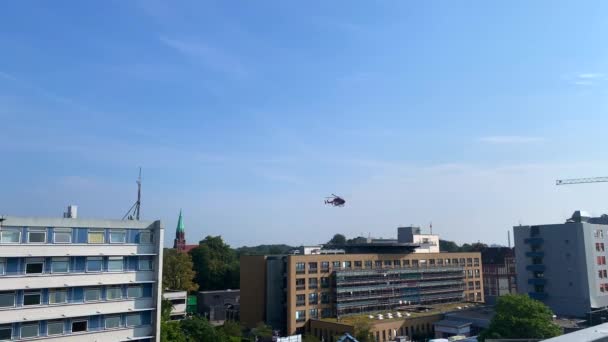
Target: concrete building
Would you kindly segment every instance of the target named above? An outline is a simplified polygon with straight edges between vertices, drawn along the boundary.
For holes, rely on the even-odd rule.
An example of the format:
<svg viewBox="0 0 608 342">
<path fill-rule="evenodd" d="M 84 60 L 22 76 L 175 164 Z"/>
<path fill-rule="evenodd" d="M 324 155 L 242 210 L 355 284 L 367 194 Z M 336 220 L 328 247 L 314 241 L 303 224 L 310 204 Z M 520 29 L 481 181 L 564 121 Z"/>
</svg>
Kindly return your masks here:
<svg viewBox="0 0 608 342">
<path fill-rule="evenodd" d="M 608 216 L 593 218 L 583 212 L 576 211 L 572 217 L 562 224 L 555 224 L 514 227 L 517 282 L 518 292 L 528 294 L 533 298 L 543 301 L 547 305 L 559 316 L 589 317 L 591 311 L 600 310 L 608 306 L 608 266 L 606 265 L 608 237 Z"/>
<path fill-rule="evenodd" d="M 414 243 L 420 245 L 413 251 L 416 253 L 440 253 L 439 244 L 439 236 L 432 234 L 422 234 L 420 227 L 408 226 L 410 227 L 398 227 L 398 243 Z"/>
<path fill-rule="evenodd" d="M 187 291 L 169 290 L 165 290 L 163 293 L 163 298 L 170 301 L 173 306 L 171 312 L 170 316 L 171 320 L 178 320 L 186 318 L 187 308 Z"/>
<path fill-rule="evenodd" d="M 514 252 L 512 248 L 504 247 L 491 247 L 481 250 L 483 268 L 484 282 L 484 296 L 487 304 L 494 304 L 499 296 L 517 293 L 517 289 Z"/>
<path fill-rule="evenodd" d="M 49 341 L 90 341 L 105 342 L 128 341 L 158 341 L 160 326 L 163 227 L 159 221 L 139 221 L 97 220 L 74 218 L 75 212 L 64 218 L 0 217 L 0 340 L 20 341 L 31 339 Z"/>
<path fill-rule="evenodd" d="M 260 322 L 265 322 L 285 334 L 310 333 L 310 324 L 329 324 L 316 322 L 325 318 L 341 320 L 346 317 L 415 306 L 425 306 L 466 301 L 483 302 L 483 282 L 480 253 L 413 253 L 419 245 L 402 243 L 394 245 L 382 244 L 354 245 L 357 253 L 333 254 L 320 254 L 273 256 L 241 256 L 241 322 L 251 328 Z M 339 333 L 353 332 L 344 327 Z M 395 324 L 401 327 L 409 326 L 401 322 Z"/>
<path fill-rule="evenodd" d="M 226 320 L 238 320 L 238 311 L 236 311 L 240 304 L 240 290 L 236 290 L 226 289 L 228 290 L 204 291 L 197 292 L 197 297 L 198 313 L 213 322 L 222 322 Z"/>
</svg>

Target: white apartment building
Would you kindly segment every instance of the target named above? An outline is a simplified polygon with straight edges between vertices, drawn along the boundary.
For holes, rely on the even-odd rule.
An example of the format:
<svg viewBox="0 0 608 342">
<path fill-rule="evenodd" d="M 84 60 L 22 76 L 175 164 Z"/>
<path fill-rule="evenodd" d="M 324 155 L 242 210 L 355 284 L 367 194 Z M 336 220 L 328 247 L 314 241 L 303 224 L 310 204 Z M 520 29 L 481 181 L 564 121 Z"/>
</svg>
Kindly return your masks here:
<svg viewBox="0 0 608 342">
<path fill-rule="evenodd" d="M 0 217 L 0 341 L 92 341 L 101 342 L 134 341 L 150 342 L 159 340 L 162 267 L 163 228 L 160 221 L 112 220 L 96 220 L 73 218 L 8 217 Z"/>
</svg>

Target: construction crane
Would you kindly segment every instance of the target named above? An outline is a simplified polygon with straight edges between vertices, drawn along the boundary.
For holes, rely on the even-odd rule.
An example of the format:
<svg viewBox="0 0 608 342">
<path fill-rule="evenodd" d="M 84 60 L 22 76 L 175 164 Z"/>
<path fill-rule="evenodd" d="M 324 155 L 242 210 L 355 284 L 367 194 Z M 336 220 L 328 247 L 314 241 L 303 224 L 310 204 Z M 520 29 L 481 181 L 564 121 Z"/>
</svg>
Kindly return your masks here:
<svg viewBox="0 0 608 342">
<path fill-rule="evenodd" d="M 608 177 L 595 177 L 593 178 L 586 178 L 570 179 L 556 180 L 556 185 L 567 185 L 578 184 L 591 183 L 595 183 L 608 182 Z"/>
</svg>

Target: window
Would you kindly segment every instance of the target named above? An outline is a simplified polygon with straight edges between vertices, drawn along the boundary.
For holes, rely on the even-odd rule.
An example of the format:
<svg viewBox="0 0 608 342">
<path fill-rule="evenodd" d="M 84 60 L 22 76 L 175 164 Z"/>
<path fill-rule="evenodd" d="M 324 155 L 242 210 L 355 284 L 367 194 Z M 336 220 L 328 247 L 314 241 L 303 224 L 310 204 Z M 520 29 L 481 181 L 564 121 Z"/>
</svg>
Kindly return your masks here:
<svg viewBox="0 0 608 342">
<path fill-rule="evenodd" d="M 122 297 L 122 290 L 121 286 L 110 286 L 106 288 L 106 299 L 109 300 L 121 299 Z"/>
<path fill-rule="evenodd" d="M 382 266 L 382 261 L 378 260 L 376 260 L 375 263 L 375 267 L 377 268 L 381 268 Z"/>
<path fill-rule="evenodd" d="M 45 243 L 46 241 L 46 229 L 28 229 L 28 242 L 31 243 Z"/>
<path fill-rule="evenodd" d="M 44 258 L 27 258 L 26 261 L 26 274 L 39 274 L 43 273 L 44 267 Z"/>
<path fill-rule="evenodd" d="M 448 265 L 452 264 L 451 263 L 451 259 L 447 258 L 445 260 L 445 264 Z"/>
<path fill-rule="evenodd" d="M 47 324 L 47 335 L 59 335 L 64 333 L 64 325 L 63 321 L 49 321 Z"/>
<path fill-rule="evenodd" d="M 3 229 L 5 230 L 0 230 L 0 242 L 3 243 L 18 243 L 20 242 L 21 230 L 19 229 Z"/>
<path fill-rule="evenodd" d="M 441 266 L 442 264 L 443 266 L 444 260 L 443 259 L 437 259 L 437 264 Z"/>
<path fill-rule="evenodd" d="M 104 230 L 97 230 L 89 229 L 88 232 L 88 243 L 93 244 L 99 244 L 104 243 L 105 239 L 105 234 Z"/>
<path fill-rule="evenodd" d="M 321 312 L 322 316 L 322 318 L 328 318 L 332 317 L 332 313 L 330 308 L 323 308 Z"/>
<path fill-rule="evenodd" d="M 305 306 L 305 295 L 303 294 L 300 294 L 296 295 L 296 306 Z"/>
<path fill-rule="evenodd" d="M 372 261 L 370 260 L 366 260 L 365 263 L 365 267 L 367 268 L 371 268 L 372 266 Z"/>
<path fill-rule="evenodd" d="M 52 304 L 66 303 L 67 301 L 67 290 L 65 289 L 55 289 L 49 291 L 49 303 Z"/>
<path fill-rule="evenodd" d="M 435 265 L 435 259 L 429 259 L 429 265 Z"/>
<path fill-rule="evenodd" d="M 603 275 L 602 270 L 598 270 L 598 276 L 599 278 L 603 278 Z"/>
<path fill-rule="evenodd" d="M 385 267 L 392 266 L 392 261 L 390 260 L 384 260 L 384 263 L 383 263 Z"/>
<path fill-rule="evenodd" d="M 309 283 L 308 288 L 311 289 L 316 289 L 318 286 L 318 279 L 316 278 L 309 278 L 308 285 Z"/>
<path fill-rule="evenodd" d="M 472 266 L 473 261 L 472 260 L 474 259 L 470 258 L 467 258 L 467 266 Z"/>
<path fill-rule="evenodd" d="M 295 313 L 295 317 L 297 322 L 301 322 L 306 320 L 306 314 L 305 310 L 297 310 Z"/>
<path fill-rule="evenodd" d="M 357 268 L 362 268 L 362 261 L 354 261 L 354 267 Z"/>
<path fill-rule="evenodd" d="M 140 256 L 139 258 L 138 265 L 138 270 L 142 271 L 147 270 L 152 270 L 153 268 L 153 261 L 151 257 L 144 257 Z"/>
<path fill-rule="evenodd" d="M 127 291 L 127 297 L 130 298 L 136 298 L 143 297 L 143 286 L 139 285 L 131 285 L 133 286 L 128 286 Z"/>
<path fill-rule="evenodd" d="M 413 268 L 414 267 L 418 267 L 419 265 L 418 260 L 411 260 Z"/>
<path fill-rule="evenodd" d="M 121 319 L 120 315 L 115 315 L 111 316 L 106 316 L 105 319 L 105 328 L 108 329 L 115 328 L 119 328 L 121 324 Z"/>
<path fill-rule="evenodd" d="M 329 269 L 329 262 L 325 261 L 326 262 L 321 262 L 321 269 L 323 272 L 327 272 Z"/>
<path fill-rule="evenodd" d="M 55 228 L 53 232 L 53 239 L 54 243 L 71 243 L 72 237 L 72 229 L 70 228 Z"/>
<path fill-rule="evenodd" d="M 328 288 L 329 286 L 329 279 L 331 278 L 327 277 L 322 277 L 321 280 L 321 287 L 324 288 Z"/>
<path fill-rule="evenodd" d="M 333 261 L 332 264 L 333 268 L 340 268 L 340 261 Z"/>
<path fill-rule="evenodd" d="M 0 258 L 0 275 L 4 275 L 6 271 L 6 259 L 4 258 Z"/>
<path fill-rule="evenodd" d="M 481 288 L 481 285 L 480 281 L 475 281 L 475 289 L 477 289 L 477 290 Z"/>
<path fill-rule="evenodd" d="M 122 271 L 123 269 L 123 257 L 109 257 L 108 260 L 108 271 Z"/>
<path fill-rule="evenodd" d="M 314 308 L 315 309 L 310 309 L 309 312 L 310 318 L 318 318 L 318 309 Z"/>
<path fill-rule="evenodd" d="M 139 243 L 142 244 L 149 244 L 153 243 L 153 233 L 150 231 L 141 231 L 139 234 Z"/>
<path fill-rule="evenodd" d="M 100 272 L 102 271 L 103 259 L 102 257 L 87 257 L 86 260 L 86 271 L 89 272 Z"/>
<path fill-rule="evenodd" d="M 25 291 L 24 293 L 23 304 L 24 306 L 33 305 L 40 305 L 41 303 L 41 293 L 38 289 L 33 291 Z"/>
<path fill-rule="evenodd" d="M 12 326 L 10 325 L 4 325 L 0 326 L 0 341 L 6 341 L 11 340 L 12 336 Z"/>
<path fill-rule="evenodd" d="M 459 264 L 464 265 L 465 263 L 465 258 L 460 258 L 459 260 Z"/>
<path fill-rule="evenodd" d="M 474 266 L 479 266 L 480 263 L 480 259 L 478 258 L 474 258 Z"/>
<path fill-rule="evenodd" d="M 100 288 L 85 288 L 84 293 L 84 297 L 85 301 L 99 301 L 101 298 L 101 292 Z"/>
<path fill-rule="evenodd" d="M 314 305 L 318 304 L 318 294 L 316 293 L 310 293 L 309 296 L 309 305 Z"/>
<path fill-rule="evenodd" d="M 350 261 L 344 261 L 343 263 L 343 267 L 346 268 L 351 268 L 352 264 L 352 262 Z"/>
<path fill-rule="evenodd" d="M 142 325 L 142 317 L 140 313 L 133 313 L 131 314 L 127 314 L 126 319 L 126 325 L 129 326 L 137 326 Z"/>
<path fill-rule="evenodd" d="M 69 257 L 54 257 L 52 258 L 51 267 L 51 272 L 54 273 L 65 273 L 69 271 Z"/>
<path fill-rule="evenodd" d="M 452 264 L 457 265 L 459 264 L 459 260 L 457 258 L 453 258 L 452 260 Z"/>
<path fill-rule="evenodd" d="M 330 293 L 328 292 L 322 292 L 321 295 L 321 303 L 324 304 L 328 304 L 330 301 Z"/>
<path fill-rule="evenodd" d="M 409 266 L 410 264 L 410 260 L 408 259 L 404 260 L 403 261 L 403 265 L 405 266 Z"/>
<path fill-rule="evenodd" d="M 393 263 L 395 267 L 401 267 L 401 260 L 394 260 Z"/>
<path fill-rule="evenodd" d="M 296 290 L 301 290 L 305 289 L 305 278 L 297 278 L 296 281 Z"/>
<path fill-rule="evenodd" d="M 309 269 L 309 273 L 317 273 L 318 269 L 318 263 L 316 262 L 309 262 L 308 265 Z"/>
<path fill-rule="evenodd" d="M 472 290 L 474 289 L 474 285 L 473 281 L 469 281 L 468 284 L 468 290 Z"/>
<path fill-rule="evenodd" d="M 303 262 L 297 262 L 295 265 L 296 270 L 296 274 L 301 274 L 305 273 L 305 263 Z"/>
<path fill-rule="evenodd" d="M 0 292 L 0 308 L 13 307 L 15 306 L 15 292 Z"/>
<path fill-rule="evenodd" d="M 474 270 L 475 278 L 479 278 L 480 276 L 480 270 L 478 269 L 476 269 Z"/>
<path fill-rule="evenodd" d="M 39 325 L 37 321 L 36 323 L 26 324 L 22 324 L 21 327 L 21 338 L 35 337 L 39 336 Z"/>
<path fill-rule="evenodd" d="M 110 230 L 110 243 L 126 243 L 126 231 L 124 230 L 112 230 L 114 229 Z"/>
<path fill-rule="evenodd" d="M 473 271 L 469 269 L 468 271 L 467 269 L 467 277 L 469 277 L 469 278 L 473 276 Z"/>
<path fill-rule="evenodd" d="M 603 278 L 608 278 L 607 270 L 603 270 L 602 273 L 603 271 Z"/>
<path fill-rule="evenodd" d="M 88 330 L 88 320 L 73 320 L 72 323 L 72 332 L 84 332 Z"/>
</svg>

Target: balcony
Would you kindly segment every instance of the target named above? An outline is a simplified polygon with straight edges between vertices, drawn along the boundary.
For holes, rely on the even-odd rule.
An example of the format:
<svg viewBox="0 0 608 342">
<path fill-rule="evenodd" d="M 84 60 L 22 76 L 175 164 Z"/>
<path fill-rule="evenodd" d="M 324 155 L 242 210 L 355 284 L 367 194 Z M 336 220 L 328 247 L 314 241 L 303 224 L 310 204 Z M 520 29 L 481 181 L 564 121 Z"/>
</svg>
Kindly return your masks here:
<svg viewBox="0 0 608 342">
<path fill-rule="evenodd" d="M 528 257 L 544 257 L 544 252 L 540 251 L 535 251 L 537 252 L 527 252 L 524 254 Z"/>
<path fill-rule="evenodd" d="M 532 237 L 531 238 L 527 238 L 523 241 L 527 244 L 534 245 L 539 245 L 544 243 L 544 239 L 539 237 Z"/>
<path fill-rule="evenodd" d="M 0 324 L 22 321 L 33 321 L 55 319 L 60 318 L 79 317 L 103 314 L 109 314 L 127 312 L 131 312 L 148 309 L 155 309 L 153 298 L 140 298 L 136 299 L 129 299 L 108 301 L 86 302 L 51 305 L 29 306 L 14 308 L 9 308 L 0 310 Z"/>
<path fill-rule="evenodd" d="M 530 278 L 532 279 L 528 279 L 528 284 L 537 285 L 545 285 L 546 283 L 546 279 L 542 278 Z"/>
<path fill-rule="evenodd" d="M 546 268 L 545 265 L 539 264 L 535 264 L 531 265 L 527 265 L 525 270 L 534 271 L 544 272 Z"/>
<path fill-rule="evenodd" d="M 157 254 L 154 245 L 146 244 L 34 244 L 2 244 L 0 248 L 0 257 L 28 257 L 43 256 L 47 257 L 68 256 L 110 256 L 147 255 L 153 255 Z"/>
<path fill-rule="evenodd" d="M 97 285 L 113 285 L 143 282 L 152 282 L 156 281 L 154 271 L 132 271 L 130 272 L 104 273 L 82 273 L 50 274 L 28 275 L 10 276 L 8 275 L 0 277 L 0 291 L 23 289 L 56 288 Z"/>
<path fill-rule="evenodd" d="M 548 294 L 543 292 L 530 292 L 529 295 L 530 298 L 538 300 L 543 300 L 547 298 L 548 296 Z"/>
</svg>

